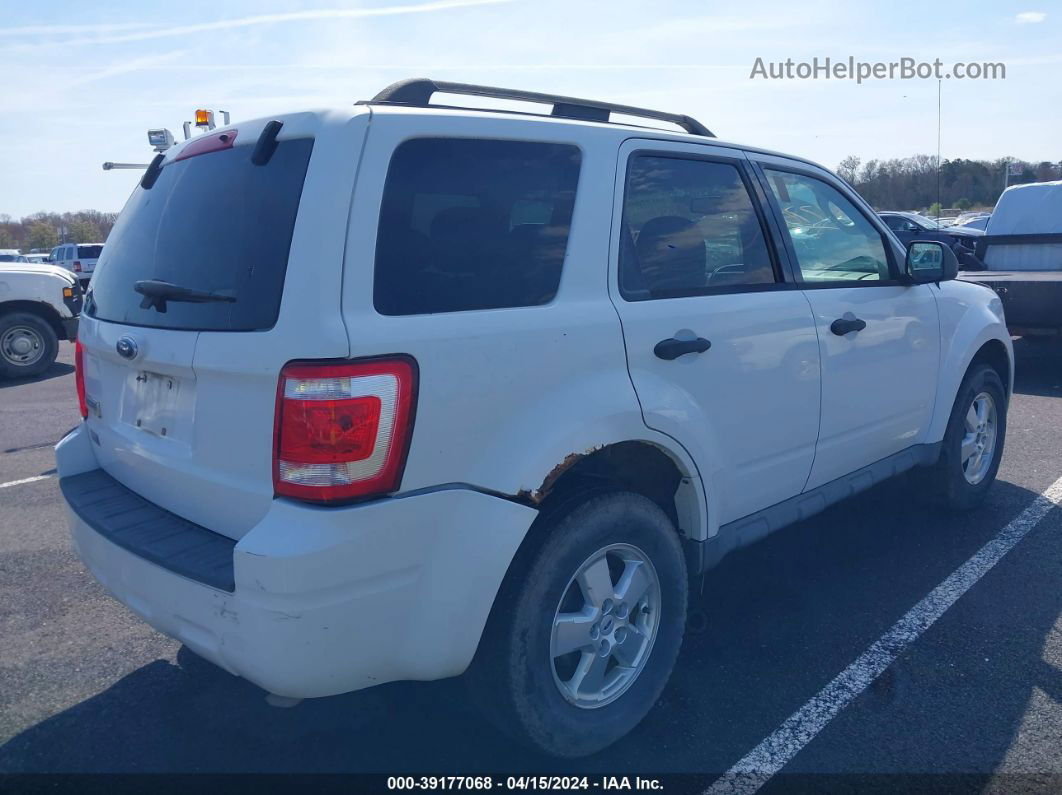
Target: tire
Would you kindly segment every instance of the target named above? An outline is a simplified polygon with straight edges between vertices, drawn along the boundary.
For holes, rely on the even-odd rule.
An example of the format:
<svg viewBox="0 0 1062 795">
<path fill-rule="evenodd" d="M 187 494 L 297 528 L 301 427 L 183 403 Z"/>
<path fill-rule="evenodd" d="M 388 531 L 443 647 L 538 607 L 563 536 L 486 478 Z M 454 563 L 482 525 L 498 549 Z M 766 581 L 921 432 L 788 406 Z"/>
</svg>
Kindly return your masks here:
<svg viewBox="0 0 1062 795">
<path fill-rule="evenodd" d="M 36 314 L 28 312 L 14 312 L 0 316 L 0 376 L 11 378 L 33 377 L 41 374 L 53 364 L 58 354 L 58 338 L 55 331 L 45 319 Z"/>
<path fill-rule="evenodd" d="M 575 758 L 601 750 L 630 732 L 657 702 L 670 675 L 681 646 L 687 611 L 688 582 L 682 543 L 671 521 L 657 505 L 639 494 L 612 492 L 586 498 L 562 513 L 540 519 L 528 549 L 522 549 L 504 581 L 468 677 L 474 700 L 499 728 L 521 742 L 554 756 Z M 585 570 L 583 581 L 600 586 L 590 599 L 575 576 Z M 558 613 L 566 616 L 559 622 L 576 634 L 553 634 Z M 595 672 L 605 671 L 601 688 L 588 686 Z M 559 644 L 577 636 L 568 645 L 586 643 L 564 655 Z M 623 593 L 644 592 L 640 600 L 623 601 Z M 572 686 L 581 670 L 587 672 L 582 688 Z M 601 554 L 610 583 L 603 587 Z"/>
<path fill-rule="evenodd" d="M 929 471 L 925 483 L 925 493 L 931 502 L 945 509 L 962 512 L 973 510 L 981 504 L 996 477 L 1004 446 L 1006 431 L 1006 393 L 998 372 L 987 364 L 972 366 L 960 385 L 947 427 L 939 460 Z M 973 437 L 980 440 L 986 439 L 971 431 L 966 418 L 975 401 L 983 396 L 990 398 L 995 419 L 989 441 L 991 458 L 985 466 L 971 467 L 972 460 L 963 457 L 963 445 Z"/>
</svg>

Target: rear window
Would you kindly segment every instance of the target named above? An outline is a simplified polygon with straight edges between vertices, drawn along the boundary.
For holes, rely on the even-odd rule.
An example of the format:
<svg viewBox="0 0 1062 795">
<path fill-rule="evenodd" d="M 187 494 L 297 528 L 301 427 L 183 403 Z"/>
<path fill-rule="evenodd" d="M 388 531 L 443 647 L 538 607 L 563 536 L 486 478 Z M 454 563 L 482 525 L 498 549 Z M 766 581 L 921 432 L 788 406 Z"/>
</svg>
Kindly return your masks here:
<svg viewBox="0 0 1062 795">
<path fill-rule="evenodd" d="M 557 292 L 566 251 L 580 166 L 580 150 L 573 145 L 495 140 L 426 138 L 407 141 L 396 149 L 390 164 L 383 195 L 375 260 L 374 305 L 384 315 L 404 315 L 548 304 Z"/>
<path fill-rule="evenodd" d="M 281 141 L 266 166 L 255 166 L 249 161 L 253 147 L 244 146 L 198 155 L 164 166 L 151 190 L 136 188 L 109 237 L 93 276 L 85 313 L 102 320 L 159 328 L 226 331 L 258 330 L 273 327 L 278 315 L 293 230 L 313 141 L 307 138 Z M 165 313 L 141 306 L 142 296 L 133 289 L 140 280 L 160 280 L 196 290 L 227 293 L 236 297 L 233 303 L 191 303 L 168 300 Z"/>
<path fill-rule="evenodd" d="M 100 245 L 79 245 L 77 248 L 77 255 L 79 258 L 90 259 L 98 259 L 104 246 Z"/>
</svg>

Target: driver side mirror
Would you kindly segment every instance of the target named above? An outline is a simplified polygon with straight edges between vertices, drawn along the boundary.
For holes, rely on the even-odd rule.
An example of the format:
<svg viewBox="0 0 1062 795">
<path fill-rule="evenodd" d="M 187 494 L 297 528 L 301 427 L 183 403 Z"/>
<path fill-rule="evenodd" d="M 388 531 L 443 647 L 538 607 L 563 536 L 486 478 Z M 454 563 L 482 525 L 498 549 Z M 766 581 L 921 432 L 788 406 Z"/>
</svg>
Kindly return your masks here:
<svg viewBox="0 0 1062 795">
<path fill-rule="evenodd" d="M 935 241 L 916 241 L 909 243 L 905 261 L 905 274 L 912 283 L 930 283 L 956 279 L 958 272 L 958 261 L 952 249 L 943 243 Z"/>
</svg>

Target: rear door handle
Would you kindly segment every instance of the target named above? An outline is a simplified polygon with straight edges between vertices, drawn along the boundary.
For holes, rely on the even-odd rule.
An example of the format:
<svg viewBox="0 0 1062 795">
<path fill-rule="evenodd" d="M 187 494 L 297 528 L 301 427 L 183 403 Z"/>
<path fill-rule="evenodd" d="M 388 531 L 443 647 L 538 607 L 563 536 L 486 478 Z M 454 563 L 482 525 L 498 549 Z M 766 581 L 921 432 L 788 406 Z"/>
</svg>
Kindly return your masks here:
<svg viewBox="0 0 1062 795">
<path fill-rule="evenodd" d="M 673 360 L 685 354 L 692 353 L 703 353 L 711 347 L 711 343 L 706 339 L 700 337 L 690 340 L 681 340 L 674 338 L 668 338 L 657 343 L 654 348 L 654 353 L 658 358 L 666 360 Z"/>
<path fill-rule="evenodd" d="M 856 318 L 839 318 L 832 322 L 830 329 L 832 333 L 839 336 L 843 336 L 848 333 L 861 331 L 866 328 L 866 321 Z"/>
</svg>

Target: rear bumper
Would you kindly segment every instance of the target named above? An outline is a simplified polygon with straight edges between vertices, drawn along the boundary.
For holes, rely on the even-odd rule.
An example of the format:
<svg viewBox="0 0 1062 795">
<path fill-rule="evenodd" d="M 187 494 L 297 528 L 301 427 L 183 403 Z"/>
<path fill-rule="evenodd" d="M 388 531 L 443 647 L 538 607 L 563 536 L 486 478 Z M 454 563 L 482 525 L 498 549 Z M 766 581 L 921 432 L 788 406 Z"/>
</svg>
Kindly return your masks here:
<svg viewBox="0 0 1062 795">
<path fill-rule="evenodd" d="M 70 318 L 62 318 L 61 322 L 65 339 L 72 342 L 76 340 L 79 326 L 79 317 L 72 317 Z"/>
<path fill-rule="evenodd" d="M 264 519 L 232 546 L 233 588 L 231 592 L 199 582 L 138 555 L 108 539 L 67 502 L 73 538 L 83 562 L 113 595 L 158 630 L 179 640 L 201 656 L 273 693 L 290 697 L 322 697 L 401 679 L 434 679 L 461 674 L 471 661 L 500 583 L 536 512 L 524 506 L 467 489 L 448 489 L 327 510 L 277 499 Z M 94 455 L 86 429 L 82 425 L 57 446 L 58 471 L 62 479 L 94 469 Z"/>
</svg>

